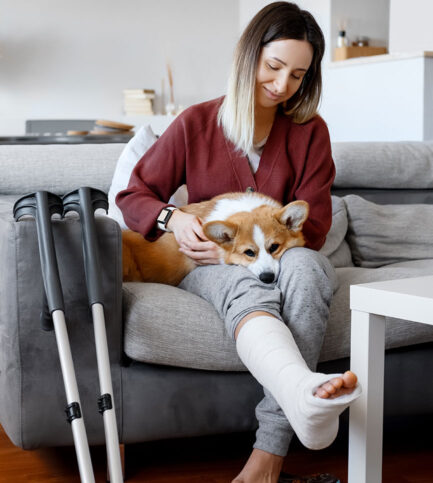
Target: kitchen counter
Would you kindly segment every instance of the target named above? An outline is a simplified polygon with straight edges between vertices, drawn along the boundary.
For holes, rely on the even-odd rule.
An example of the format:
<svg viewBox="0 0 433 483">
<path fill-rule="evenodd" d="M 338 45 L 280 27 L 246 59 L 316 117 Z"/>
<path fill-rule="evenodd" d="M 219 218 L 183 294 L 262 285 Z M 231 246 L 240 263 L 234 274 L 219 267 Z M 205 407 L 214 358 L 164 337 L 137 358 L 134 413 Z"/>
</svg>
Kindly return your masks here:
<svg viewBox="0 0 433 483">
<path fill-rule="evenodd" d="M 28 135 L 6 136 L 0 136 L 0 144 L 6 145 L 17 144 L 92 144 L 115 143 L 126 143 L 131 139 L 131 135 L 123 135 L 119 134 L 115 135 L 64 135 L 36 135 L 26 134 Z"/>
<path fill-rule="evenodd" d="M 393 53 L 378 55 L 368 56 L 352 58 L 344 60 L 338 61 L 333 61 L 328 64 L 328 68 L 338 68 L 356 65 L 361 65 L 394 61 L 405 60 L 426 57 L 433 57 L 433 51 L 421 51 L 423 52 Z"/>
</svg>

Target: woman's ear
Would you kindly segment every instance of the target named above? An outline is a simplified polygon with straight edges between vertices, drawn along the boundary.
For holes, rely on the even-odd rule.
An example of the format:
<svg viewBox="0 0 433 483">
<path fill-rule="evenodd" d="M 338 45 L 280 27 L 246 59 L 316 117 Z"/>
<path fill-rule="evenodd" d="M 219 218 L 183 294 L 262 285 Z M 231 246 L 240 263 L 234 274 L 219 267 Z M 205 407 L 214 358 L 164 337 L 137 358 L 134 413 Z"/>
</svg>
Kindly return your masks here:
<svg viewBox="0 0 433 483">
<path fill-rule="evenodd" d="M 308 203 L 304 201 L 299 200 L 290 203 L 284 207 L 278 212 L 276 216 L 279 222 L 286 226 L 290 230 L 295 231 L 300 231 L 309 214 L 309 207 Z"/>
<path fill-rule="evenodd" d="M 207 223 L 203 225 L 203 230 L 206 236 L 212 241 L 220 245 L 229 244 L 233 243 L 233 241 L 237 233 L 238 229 L 238 225 L 230 222 L 222 221 L 212 221 Z"/>
</svg>

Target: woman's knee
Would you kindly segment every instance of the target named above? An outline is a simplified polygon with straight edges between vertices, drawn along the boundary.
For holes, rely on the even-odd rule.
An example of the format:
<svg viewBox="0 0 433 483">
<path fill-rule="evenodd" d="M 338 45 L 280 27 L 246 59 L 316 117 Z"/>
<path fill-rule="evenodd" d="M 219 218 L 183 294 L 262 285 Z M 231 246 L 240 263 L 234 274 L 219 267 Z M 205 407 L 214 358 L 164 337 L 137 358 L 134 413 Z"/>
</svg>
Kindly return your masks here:
<svg viewBox="0 0 433 483">
<path fill-rule="evenodd" d="M 244 267 L 233 265 L 221 265 L 217 266 L 198 267 L 182 281 L 179 287 L 195 294 L 205 299 L 215 307 L 220 317 L 225 321 L 228 332 L 234 337 L 236 327 L 243 318 L 252 312 L 261 311 L 280 317 L 281 303 L 281 293 L 279 287 L 274 284 L 267 284 L 259 280 L 251 271 Z"/>
<path fill-rule="evenodd" d="M 326 256 L 316 251 L 302 247 L 296 247 L 286 251 L 281 258 L 280 286 L 292 282 L 302 286 L 312 285 L 318 289 L 322 288 L 326 291 L 331 291 L 330 296 L 338 287 L 338 283 L 335 269 Z"/>
</svg>

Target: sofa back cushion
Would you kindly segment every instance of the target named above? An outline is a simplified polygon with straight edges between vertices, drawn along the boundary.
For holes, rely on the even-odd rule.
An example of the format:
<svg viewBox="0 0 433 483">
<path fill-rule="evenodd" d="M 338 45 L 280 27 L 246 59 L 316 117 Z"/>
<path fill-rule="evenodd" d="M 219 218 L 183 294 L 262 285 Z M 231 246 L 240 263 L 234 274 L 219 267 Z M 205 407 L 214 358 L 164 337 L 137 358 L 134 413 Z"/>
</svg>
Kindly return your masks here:
<svg viewBox="0 0 433 483">
<path fill-rule="evenodd" d="M 375 268 L 381 266 L 405 261 L 423 259 L 433 259 L 433 205 L 420 204 L 404 205 L 378 205 L 355 195 L 348 195 L 343 198 L 347 208 L 349 227 L 348 225 L 347 240 L 352 252 L 352 257 L 355 265 L 368 268 Z"/>
<path fill-rule="evenodd" d="M 62 195 L 81 186 L 90 186 L 108 192 L 116 162 L 125 144 L 80 144 L 36 145 L 1 145 L 0 154 L 1 177 L 0 190 L 1 194 L 10 195 L 17 195 L 42 190 L 47 190 Z"/>
<path fill-rule="evenodd" d="M 336 168 L 336 177 L 333 185 L 333 189 L 357 188 L 390 190 L 395 189 L 401 189 L 405 190 L 412 189 L 424 190 L 433 188 L 433 141 L 411 142 L 343 142 L 333 143 L 332 148 L 333 157 Z"/>
</svg>

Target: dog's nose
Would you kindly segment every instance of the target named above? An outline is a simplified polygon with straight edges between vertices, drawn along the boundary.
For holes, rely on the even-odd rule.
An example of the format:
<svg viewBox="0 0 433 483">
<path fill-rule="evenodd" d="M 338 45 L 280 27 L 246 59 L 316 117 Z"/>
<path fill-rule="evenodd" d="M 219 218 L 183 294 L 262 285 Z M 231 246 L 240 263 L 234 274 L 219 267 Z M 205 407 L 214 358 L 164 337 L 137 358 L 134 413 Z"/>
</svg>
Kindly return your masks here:
<svg viewBox="0 0 433 483">
<path fill-rule="evenodd" d="M 272 272 L 264 272 L 259 275 L 259 278 L 262 282 L 267 283 L 272 283 L 274 280 L 274 273 Z"/>
</svg>

